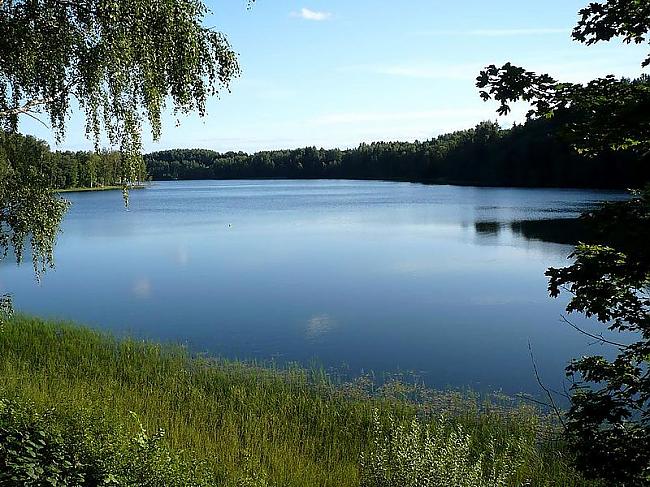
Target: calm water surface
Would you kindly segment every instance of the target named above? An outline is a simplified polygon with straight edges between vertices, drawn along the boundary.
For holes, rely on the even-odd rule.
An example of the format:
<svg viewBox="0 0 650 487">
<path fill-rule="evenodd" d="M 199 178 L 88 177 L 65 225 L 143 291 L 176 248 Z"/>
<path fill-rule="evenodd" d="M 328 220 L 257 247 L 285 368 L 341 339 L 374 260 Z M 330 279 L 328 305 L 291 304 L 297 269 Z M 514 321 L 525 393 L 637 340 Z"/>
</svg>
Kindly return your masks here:
<svg viewBox="0 0 650 487">
<path fill-rule="evenodd" d="M 72 319 L 119 333 L 186 343 L 194 351 L 235 358 L 316 363 L 338 371 L 413 372 L 435 387 L 471 387 L 484 391 L 501 389 L 508 393 L 538 391 L 530 364 L 528 342 L 533 347 L 540 371 L 548 384 L 559 385 L 566 360 L 580 354 L 602 351 L 558 320 L 565 302 L 547 297 L 545 268 L 564 265 L 572 247 L 543 240 L 568 241 L 563 237 L 572 226 L 554 226 L 553 219 L 574 217 L 600 200 L 623 198 L 619 193 L 569 190 L 534 190 L 433 186 L 386 182 L 330 181 L 213 181 L 155 183 L 150 189 L 132 192 L 129 212 L 123 209 L 120 192 L 79 193 L 66 195 L 74 203 L 65 220 L 56 250 L 57 267 L 37 285 L 28 264 L 19 268 L 9 261 L 0 264 L 0 289 L 12 292 L 19 310 L 49 317 Z M 517 222 L 550 221 L 533 233 Z"/>
</svg>

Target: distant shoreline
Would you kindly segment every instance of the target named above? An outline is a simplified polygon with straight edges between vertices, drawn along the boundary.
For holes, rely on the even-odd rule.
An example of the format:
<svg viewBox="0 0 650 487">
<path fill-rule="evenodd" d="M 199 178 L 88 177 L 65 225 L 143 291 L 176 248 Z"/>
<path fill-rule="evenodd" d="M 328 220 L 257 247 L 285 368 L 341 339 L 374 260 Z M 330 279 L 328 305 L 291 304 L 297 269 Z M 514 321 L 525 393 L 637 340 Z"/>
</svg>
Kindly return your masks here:
<svg viewBox="0 0 650 487">
<path fill-rule="evenodd" d="M 582 186 L 577 185 L 571 186 L 533 185 L 506 185 L 482 183 L 479 181 L 469 181 L 442 179 L 419 179 L 397 178 L 327 177 L 284 177 L 276 176 L 274 177 L 238 177 L 216 178 L 155 178 L 151 179 L 151 183 L 162 182 L 188 182 L 211 181 L 333 181 L 386 182 L 419 184 L 429 186 L 449 186 L 504 189 L 560 190 L 599 191 L 617 193 L 630 193 L 626 188 L 590 186 L 586 185 Z"/>
<path fill-rule="evenodd" d="M 99 191 L 109 191 L 122 190 L 124 186 L 98 186 L 100 187 L 84 188 L 82 187 L 78 188 L 56 189 L 55 192 L 60 193 L 90 192 Z M 147 185 L 140 184 L 127 187 L 129 190 L 146 189 Z"/>
</svg>

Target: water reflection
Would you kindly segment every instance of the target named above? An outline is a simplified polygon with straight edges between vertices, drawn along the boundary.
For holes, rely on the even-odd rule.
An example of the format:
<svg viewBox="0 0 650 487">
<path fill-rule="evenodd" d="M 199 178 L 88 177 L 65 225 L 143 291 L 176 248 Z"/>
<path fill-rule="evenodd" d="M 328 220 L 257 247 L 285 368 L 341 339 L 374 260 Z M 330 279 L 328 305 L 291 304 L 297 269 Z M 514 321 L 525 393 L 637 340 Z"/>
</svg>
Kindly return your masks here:
<svg viewBox="0 0 650 487">
<path fill-rule="evenodd" d="M 321 338 L 332 330 L 336 325 L 336 321 L 332 317 L 327 314 L 320 314 L 312 317 L 308 320 L 307 329 L 307 335 L 308 339 L 313 340 L 317 340 Z"/>
<path fill-rule="evenodd" d="M 151 297 L 151 282 L 149 278 L 144 277 L 140 277 L 135 280 L 132 287 L 133 295 L 137 298 L 142 299 L 146 299 Z"/>
<path fill-rule="evenodd" d="M 475 221 L 474 226 L 476 233 L 480 235 L 493 236 L 498 236 L 501 230 L 502 226 L 501 222 L 491 221 Z"/>
<path fill-rule="evenodd" d="M 592 227 L 580 218 L 556 218 L 550 219 L 521 220 L 509 222 L 489 221 L 476 221 L 473 226 L 477 237 L 497 237 L 503 232 L 507 233 L 510 238 L 523 238 L 529 241 L 535 241 L 553 243 L 573 246 L 580 242 L 592 242 L 595 238 L 595 233 Z"/>
<path fill-rule="evenodd" d="M 181 246 L 179 246 L 176 253 L 175 258 L 176 263 L 181 267 L 185 267 L 189 264 L 190 258 L 189 250 L 185 247 Z"/>
<path fill-rule="evenodd" d="M 600 200 L 622 198 L 622 194 L 584 191 L 454 187 L 366 181 L 203 181 L 160 183 L 131 195 L 130 212 L 124 212 L 120 193 L 69 194 L 72 204 L 56 249 L 57 269 L 45 275 L 41 286 L 36 285 L 29 264 L 18 268 L 9 260 L 0 261 L 2 289 L 14 293 L 16 306 L 25 312 L 80 321 L 115 332 L 186 343 L 195 351 L 244 359 L 268 360 L 273 357 L 309 364 L 313 358 L 328 368 L 347 364 L 352 372 L 419 370 L 431 386 L 474 387 L 481 390 L 536 391 L 537 387 L 529 366 L 528 341 L 534 345 L 540 371 L 551 385 L 557 386 L 567 359 L 591 351 L 584 339 L 557 320 L 565 303 L 547 298 L 546 268 L 564 265 L 573 241 L 583 238 L 572 220 Z"/>
<path fill-rule="evenodd" d="M 554 219 L 530 220 L 516 221 L 511 223 L 510 227 L 514 233 L 529 240 L 537 240 L 562 244 L 575 245 L 579 242 L 589 242 L 594 240 L 595 236 L 593 228 L 579 218 L 558 218 Z"/>
</svg>

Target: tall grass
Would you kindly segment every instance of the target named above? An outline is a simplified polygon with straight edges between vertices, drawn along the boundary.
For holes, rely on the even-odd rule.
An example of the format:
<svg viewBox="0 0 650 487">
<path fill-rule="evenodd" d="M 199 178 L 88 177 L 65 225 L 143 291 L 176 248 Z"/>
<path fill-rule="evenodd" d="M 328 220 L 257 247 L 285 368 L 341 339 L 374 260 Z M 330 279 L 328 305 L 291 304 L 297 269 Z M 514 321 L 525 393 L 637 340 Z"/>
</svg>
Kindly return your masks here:
<svg viewBox="0 0 650 487">
<path fill-rule="evenodd" d="M 374 419 L 374 432 L 373 443 L 361 457 L 362 487 L 505 487 L 511 485 L 528 485 L 527 479 L 523 482 L 517 479 L 519 471 L 536 447 L 531 436 L 514 434 L 509 437 L 496 437 L 480 440 L 464 430 L 462 425 L 447 421 L 444 416 L 439 416 L 437 420 L 426 424 L 414 418 L 409 424 L 400 424 L 390 419 L 388 427 L 383 426 L 377 414 Z M 506 442 L 499 445 L 497 441 Z"/>
<path fill-rule="evenodd" d="M 370 395 L 363 387 L 333 385 L 325 374 L 295 368 L 271 369 L 227 361 L 191 358 L 185 349 L 131 340 L 117 340 L 105 334 L 70 324 L 49 322 L 17 315 L 0 331 L 0 397 L 25 399 L 38 408 L 56 408 L 74 415 L 76 411 L 91 411 L 94 416 L 137 434 L 140 427 L 130 413 L 134 411 L 147 431 L 165 430 L 164 442 L 177 453 L 204 462 L 216 477 L 231 485 L 306 487 L 315 486 L 360 486 L 363 474 L 365 486 L 398 484 L 372 482 L 370 473 L 382 462 L 392 462 L 386 455 L 392 438 L 424 438 L 423 431 L 439 426 L 442 413 L 450 431 L 462 431 L 460 444 L 466 453 L 440 450 L 435 455 L 463 455 L 465 459 L 482 458 L 482 471 L 488 472 L 496 465 L 491 458 L 508 463 L 508 485 L 588 485 L 570 468 L 570 459 L 560 443 L 548 441 L 548 423 L 536 411 L 524 406 L 502 408 L 486 405 L 477 399 L 454 393 L 430 393 L 417 403 L 407 399 L 412 390 L 394 382 Z M 409 452 L 414 461 L 427 451 L 416 442 Z M 527 446 L 510 454 L 514 444 Z"/>
</svg>

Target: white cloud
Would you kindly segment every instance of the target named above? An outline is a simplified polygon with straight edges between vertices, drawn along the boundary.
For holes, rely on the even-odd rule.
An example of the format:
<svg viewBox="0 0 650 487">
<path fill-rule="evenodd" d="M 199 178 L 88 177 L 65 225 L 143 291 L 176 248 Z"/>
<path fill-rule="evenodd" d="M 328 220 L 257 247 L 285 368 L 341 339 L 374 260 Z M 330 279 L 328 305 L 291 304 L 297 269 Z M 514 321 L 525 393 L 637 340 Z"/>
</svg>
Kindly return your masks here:
<svg viewBox="0 0 650 487">
<path fill-rule="evenodd" d="M 582 61 L 577 59 L 571 61 L 556 63 L 550 62 L 540 63 L 533 66 L 534 70 L 539 73 L 547 73 L 558 80 L 576 83 L 586 83 L 594 79 L 612 74 L 616 76 L 622 76 L 636 78 L 648 70 L 641 70 L 639 66 L 617 59 L 617 53 L 611 53 L 613 55 L 595 59 Z M 523 61 L 518 64 L 523 65 Z"/>
<path fill-rule="evenodd" d="M 523 36 L 550 35 L 555 34 L 569 34 L 572 30 L 564 28 L 523 28 L 519 29 L 480 29 L 467 32 L 467 35 L 483 37 L 500 37 Z"/>
<path fill-rule="evenodd" d="M 440 134 L 470 128 L 484 120 L 497 120 L 494 105 L 483 103 L 477 96 L 472 106 L 432 108 L 428 110 L 364 111 L 334 112 L 321 114 L 305 121 L 304 125 L 314 137 L 326 135 L 330 140 L 321 144 L 325 146 L 354 147 L 361 142 L 426 140 Z M 508 117 L 498 118 L 502 126 L 509 126 L 515 121 L 522 121 L 527 108 L 516 106 Z"/>
<path fill-rule="evenodd" d="M 385 122 L 406 122 L 423 121 L 463 117 L 480 119 L 479 117 L 485 113 L 481 110 L 457 108 L 440 109 L 424 111 L 384 112 L 354 112 L 334 113 L 320 116 L 313 119 L 310 122 L 315 125 L 331 125 L 372 123 Z"/>
<path fill-rule="evenodd" d="M 489 63 L 500 65 L 506 61 L 510 61 L 517 65 L 523 66 L 537 73 L 548 73 L 557 80 L 579 83 L 587 82 L 593 79 L 611 74 L 635 78 L 641 74 L 650 70 L 641 70 L 638 64 L 632 63 L 626 59 L 620 59 L 620 55 L 616 52 L 601 51 L 600 56 L 592 59 L 582 59 L 583 54 L 577 51 L 569 55 L 565 53 L 561 61 L 545 59 L 526 59 L 522 58 L 495 60 L 481 62 L 458 64 L 451 63 L 447 64 L 430 63 L 426 61 L 395 64 L 375 65 L 361 65 L 342 67 L 338 70 L 346 72 L 356 72 L 411 79 L 474 82 L 479 72 Z"/>
<path fill-rule="evenodd" d="M 377 66 L 370 68 L 370 71 L 379 74 L 420 79 L 435 79 L 458 80 L 471 80 L 475 79 L 482 66 L 481 64 L 444 65 L 426 65 L 405 65 Z"/>
<path fill-rule="evenodd" d="M 451 30 L 447 29 L 423 31 L 415 33 L 416 35 L 425 36 L 463 36 L 486 37 L 515 37 L 532 36 L 555 35 L 564 34 L 568 35 L 572 30 L 568 28 L 505 28 L 501 29 L 484 29 L 462 30 Z"/>
<path fill-rule="evenodd" d="M 349 66 L 345 66 L 338 68 L 339 71 L 346 72 L 369 73 L 383 75 L 417 79 L 446 80 L 468 80 L 473 81 L 485 64 L 480 62 L 459 64 L 445 64 L 431 63 L 427 61 L 415 62 L 395 64 L 362 64 Z"/>
<path fill-rule="evenodd" d="M 330 19 L 333 15 L 329 12 L 319 11 L 315 11 L 307 8 L 303 8 L 298 12 L 292 12 L 291 16 L 301 18 L 305 20 L 316 21 L 324 21 Z"/>
</svg>

